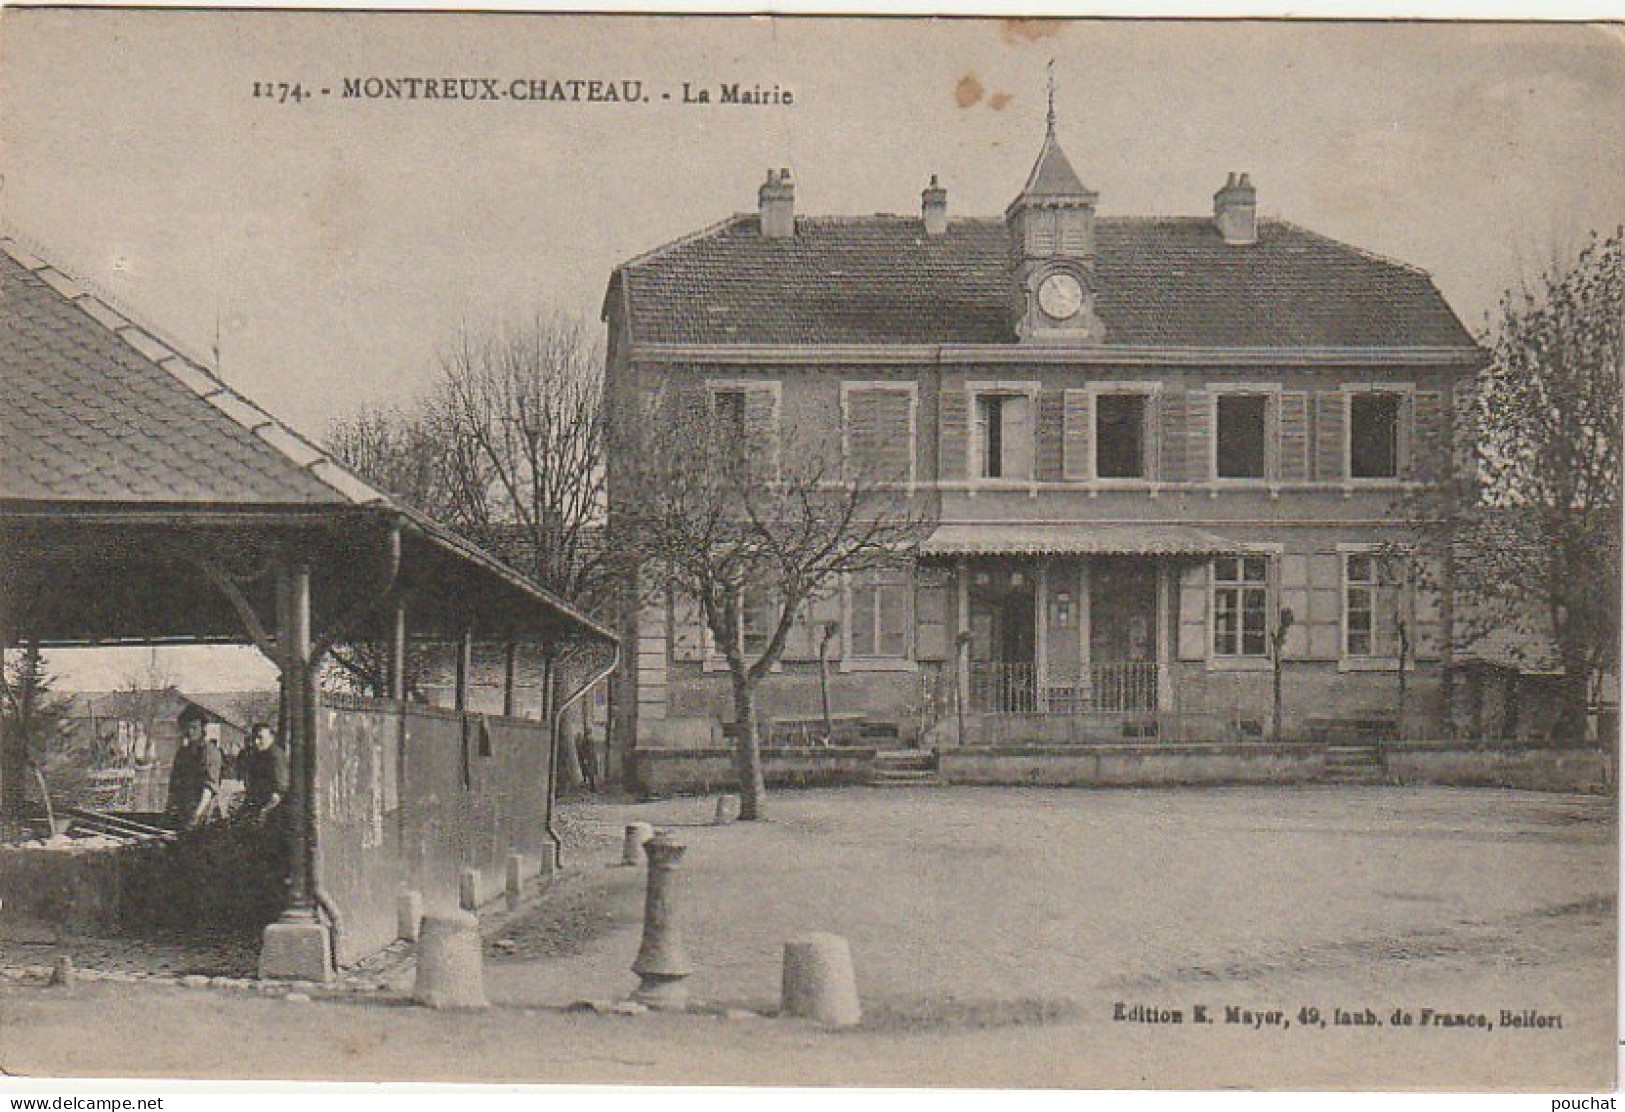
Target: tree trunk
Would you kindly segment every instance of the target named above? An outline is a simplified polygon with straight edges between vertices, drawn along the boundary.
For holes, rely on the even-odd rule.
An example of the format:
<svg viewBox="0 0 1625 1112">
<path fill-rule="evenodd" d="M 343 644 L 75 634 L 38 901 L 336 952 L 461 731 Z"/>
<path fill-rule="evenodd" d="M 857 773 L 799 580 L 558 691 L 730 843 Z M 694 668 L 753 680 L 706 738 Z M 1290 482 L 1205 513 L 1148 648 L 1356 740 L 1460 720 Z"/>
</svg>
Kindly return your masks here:
<svg viewBox="0 0 1625 1112">
<path fill-rule="evenodd" d="M 756 720 L 753 684 L 736 674 L 733 679 L 733 691 L 735 711 L 735 739 L 734 762 L 741 797 L 740 819 L 744 821 L 760 820 L 763 816 L 763 807 L 766 791 Z"/>
<path fill-rule="evenodd" d="M 1564 653 L 1564 674 L 1559 685 L 1559 701 L 1553 730 L 1554 740 L 1573 743 L 1582 742 L 1587 739 L 1590 698 L 1590 678 L 1583 654 Z"/>
</svg>

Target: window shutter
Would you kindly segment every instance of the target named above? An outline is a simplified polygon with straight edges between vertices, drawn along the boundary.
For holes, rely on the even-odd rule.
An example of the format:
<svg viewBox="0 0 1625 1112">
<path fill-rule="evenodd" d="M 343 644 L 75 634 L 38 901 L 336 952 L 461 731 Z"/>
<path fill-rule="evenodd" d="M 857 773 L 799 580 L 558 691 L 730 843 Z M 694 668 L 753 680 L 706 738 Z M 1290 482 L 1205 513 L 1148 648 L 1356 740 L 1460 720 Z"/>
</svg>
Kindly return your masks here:
<svg viewBox="0 0 1625 1112">
<path fill-rule="evenodd" d="M 1034 443 L 1035 421 L 1034 407 L 1030 396 L 1012 396 L 1006 398 L 1002 407 L 1003 421 L 1003 476 L 1014 479 L 1030 479 L 1034 477 Z"/>
<path fill-rule="evenodd" d="M 1086 389 L 1069 389 L 1064 391 L 1063 403 L 1062 460 L 1063 477 L 1069 481 L 1087 481 L 1092 477 L 1090 471 L 1090 443 L 1093 427 L 1091 396 Z"/>
<path fill-rule="evenodd" d="M 1187 393 L 1184 407 L 1185 447 L 1182 475 L 1185 482 L 1207 482 L 1212 478 L 1211 471 L 1212 411 L 1210 391 L 1193 389 Z"/>
<path fill-rule="evenodd" d="M 1342 560 L 1337 553 L 1317 553 L 1309 557 L 1309 605 L 1307 618 L 1308 646 L 1308 658 L 1316 660 L 1337 660 L 1341 655 L 1341 631 L 1343 600 Z"/>
<path fill-rule="evenodd" d="M 1178 655 L 1181 661 L 1203 661 L 1207 655 L 1207 604 L 1209 588 L 1209 564 L 1202 563 L 1182 567 L 1180 574 L 1179 601 Z"/>
<path fill-rule="evenodd" d="M 1442 391 L 1419 391 L 1413 397 L 1408 457 L 1405 461 L 1405 473 L 1417 481 L 1427 483 L 1440 482 L 1447 478 L 1451 430 L 1446 419 L 1447 410 Z"/>
<path fill-rule="evenodd" d="M 1300 554 L 1282 555 L 1279 562 L 1281 590 L 1280 609 L 1292 611 L 1294 619 L 1282 648 L 1282 658 L 1289 660 L 1309 659 L 1311 642 L 1310 625 L 1312 607 L 1310 581 L 1310 557 Z"/>
<path fill-rule="evenodd" d="M 1308 395 L 1303 392 L 1285 392 L 1280 395 L 1277 426 L 1278 440 L 1279 480 L 1283 482 L 1301 482 L 1311 478 L 1310 456 L 1310 426 Z"/>
<path fill-rule="evenodd" d="M 778 459 L 777 396 L 774 388 L 767 384 L 753 384 L 746 390 L 745 419 L 752 468 L 760 468 L 760 474 L 770 480 L 778 477 Z"/>
<path fill-rule="evenodd" d="M 1417 660 L 1438 660 L 1444 657 L 1444 631 L 1441 592 L 1434 586 L 1418 584 L 1413 587 L 1412 606 L 1414 632 L 1412 640 L 1413 654 Z M 1425 578 L 1432 584 L 1439 583 L 1440 562 L 1437 558 L 1425 557 Z"/>
<path fill-rule="evenodd" d="M 970 416 L 967 394 L 962 388 L 943 388 L 939 397 L 940 419 L 939 478 L 946 481 L 963 481 L 968 477 L 969 420 Z"/>
<path fill-rule="evenodd" d="M 1328 391 L 1315 394 L 1314 432 L 1315 448 L 1315 478 L 1319 481 L 1340 481 L 1344 479 L 1346 407 L 1343 393 L 1339 391 Z"/>
<path fill-rule="evenodd" d="M 945 581 L 922 581 L 917 579 L 915 589 L 916 637 L 915 658 L 921 661 L 941 661 L 950 658 L 950 640 L 948 629 L 950 595 L 949 584 Z"/>
<path fill-rule="evenodd" d="M 1186 409 L 1187 399 L 1183 392 L 1164 393 L 1160 401 L 1158 420 L 1160 424 L 1159 455 L 1157 462 L 1157 474 L 1162 482 L 1176 483 L 1188 481 L 1185 469 L 1187 426 Z"/>
<path fill-rule="evenodd" d="M 912 480 L 910 451 L 911 441 L 911 400 L 908 392 L 887 388 L 862 388 L 848 391 L 846 397 L 846 441 L 848 474 L 879 482 L 904 483 Z"/>
<path fill-rule="evenodd" d="M 1046 390 L 1040 395 L 1040 402 L 1036 456 L 1037 462 L 1037 477 L 1040 481 L 1053 482 L 1063 478 L 1064 461 L 1064 391 Z"/>
</svg>

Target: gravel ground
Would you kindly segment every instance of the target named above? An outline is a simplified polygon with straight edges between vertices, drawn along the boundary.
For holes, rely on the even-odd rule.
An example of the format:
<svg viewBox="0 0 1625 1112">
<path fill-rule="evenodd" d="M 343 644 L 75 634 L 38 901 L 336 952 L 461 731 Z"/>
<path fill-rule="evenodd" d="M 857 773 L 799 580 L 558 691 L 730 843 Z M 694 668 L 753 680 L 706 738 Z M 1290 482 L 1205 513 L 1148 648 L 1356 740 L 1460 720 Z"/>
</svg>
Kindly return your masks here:
<svg viewBox="0 0 1625 1112">
<path fill-rule="evenodd" d="M 73 996 L 0 985 L 0 1066 L 18 1073 L 189 1073 L 186 1038 L 207 1025 L 252 1023 L 265 1034 L 226 1074 L 572 1081 L 1448 1089 L 1595 1089 L 1613 1084 L 1615 1033 L 1615 815 L 1611 799 L 1510 792 L 1348 788 L 1291 790 L 1103 791 L 1004 789 L 845 790 L 775 794 L 769 823 L 709 826 L 713 799 L 570 805 L 562 816 L 569 872 L 537 905 L 500 924 L 487 955 L 487 992 L 502 1006 L 485 1016 L 452 1016 L 352 1002 L 293 1005 L 205 992 L 101 984 Z M 782 942 L 804 930 L 833 930 L 851 941 L 867 1018 L 859 1031 L 825 1032 L 785 1020 L 577 1015 L 560 1010 L 577 999 L 621 999 L 633 986 L 644 871 L 617 866 L 623 824 L 651 820 L 688 844 L 680 894 L 697 998 L 765 1013 L 776 1009 Z M 71 1035 L 90 1018 L 151 1029 L 137 1053 L 75 1044 Z M 1485 1013 L 1494 1030 L 1431 1026 L 1422 1011 Z M 1562 1017 L 1562 1028 L 1516 1029 L 1503 1023 L 1499 1010 Z M 1180 1025 L 1113 1018 L 1131 1008 L 1182 1012 Z M 1281 1024 L 1226 1023 L 1225 1008 L 1281 1015 Z M 1380 1017 L 1378 1027 L 1336 1026 L 1336 1009 Z M 1192 1022 L 1198 1004 L 1214 1013 L 1209 1025 Z M 1313 1006 L 1329 1025 L 1304 1021 Z M 1421 1025 L 1394 1025 L 1399 1010 Z"/>
</svg>

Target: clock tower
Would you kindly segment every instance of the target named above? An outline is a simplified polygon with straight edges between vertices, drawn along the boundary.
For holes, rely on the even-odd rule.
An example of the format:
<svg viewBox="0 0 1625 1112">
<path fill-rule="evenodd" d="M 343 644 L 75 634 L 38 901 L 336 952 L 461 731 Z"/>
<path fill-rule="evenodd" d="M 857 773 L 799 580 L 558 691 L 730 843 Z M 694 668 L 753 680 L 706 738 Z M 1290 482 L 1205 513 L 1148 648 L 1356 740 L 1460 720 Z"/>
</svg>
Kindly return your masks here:
<svg viewBox="0 0 1625 1112">
<path fill-rule="evenodd" d="M 1083 185 L 1057 142 L 1052 88 L 1044 143 L 1024 188 L 1006 210 L 1006 222 L 1010 237 L 1014 291 L 1013 304 L 1016 333 L 1023 343 L 1101 343 L 1105 328 L 1094 313 L 1094 222 L 1097 194 Z"/>
</svg>

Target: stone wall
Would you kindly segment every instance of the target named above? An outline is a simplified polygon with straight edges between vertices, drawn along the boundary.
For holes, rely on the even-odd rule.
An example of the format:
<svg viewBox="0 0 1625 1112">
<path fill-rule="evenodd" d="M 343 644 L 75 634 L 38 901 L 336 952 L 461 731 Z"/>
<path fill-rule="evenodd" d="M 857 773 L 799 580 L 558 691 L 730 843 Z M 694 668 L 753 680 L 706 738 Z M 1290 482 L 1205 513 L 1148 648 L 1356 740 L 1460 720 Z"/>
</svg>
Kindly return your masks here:
<svg viewBox="0 0 1625 1112">
<path fill-rule="evenodd" d="M 686 749 L 639 749 L 632 754 L 636 789 L 646 797 L 737 789 L 732 750 L 722 747 Z M 867 782 L 874 767 L 875 749 L 859 747 L 763 748 L 764 776 L 769 787 L 810 787 Z"/>
<path fill-rule="evenodd" d="M 1016 784 L 1054 786 L 1139 786 L 1201 784 L 1283 784 L 1312 782 L 1322 773 L 1323 750 L 1318 746 L 1254 744 L 1173 744 L 1150 742 L 1137 744 L 1058 746 L 968 746 L 939 753 L 939 775 L 950 784 Z"/>
<path fill-rule="evenodd" d="M 9 922 L 19 921 L 65 929 L 104 929 L 117 926 L 121 886 L 119 848 L 61 850 L 29 847 L 0 847 L 0 914 Z"/>
<path fill-rule="evenodd" d="M 1615 751 L 1593 745 L 1478 743 L 1455 741 L 1393 743 L 1384 747 L 1388 779 L 1399 784 L 1430 784 L 1456 786 L 1488 786 L 1555 792 L 1606 792 L 1614 786 L 1617 768 Z"/>
</svg>

